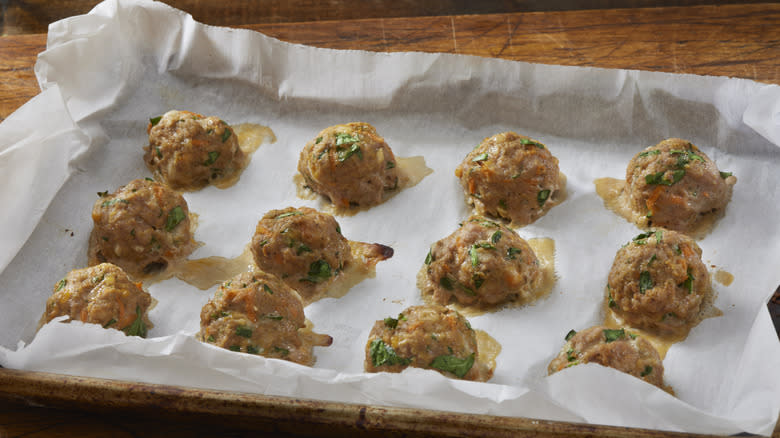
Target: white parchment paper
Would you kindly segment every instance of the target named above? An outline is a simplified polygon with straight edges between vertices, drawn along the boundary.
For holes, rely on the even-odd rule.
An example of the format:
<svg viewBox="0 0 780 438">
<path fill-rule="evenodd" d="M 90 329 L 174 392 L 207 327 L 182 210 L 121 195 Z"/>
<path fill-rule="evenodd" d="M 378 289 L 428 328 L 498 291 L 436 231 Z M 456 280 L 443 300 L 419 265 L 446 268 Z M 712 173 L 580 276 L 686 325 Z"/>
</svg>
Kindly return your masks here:
<svg viewBox="0 0 780 438">
<path fill-rule="evenodd" d="M 35 67 L 43 92 L 0 125 L 0 365 L 11 368 L 318 399 L 697 432 L 771 434 L 780 410 L 780 347 L 764 303 L 780 282 L 780 104 L 780 87 L 739 79 L 539 65 L 454 55 L 336 51 L 283 43 L 254 32 L 205 26 L 159 2 L 112 0 L 100 4 L 89 14 L 51 24 L 47 48 Z M 147 120 L 172 108 L 219 116 L 230 123 L 255 123 L 271 127 L 279 140 L 259 148 L 237 185 L 223 191 L 212 187 L 184 196 L 199 218 L 196 240 L 206 243 L 191 258 L 239 255 L 250 240 L 257 221 L 267 210 L 293 205 L 323 206 L 317 201 L 297 199 L 293 182 L 299 151 L 321 128 L 357 120 L 372 123 L 398 156 L 422 155 L 434 173 L 384 204 L 338 221 L 348 239 L 383 243 L 395 248 L 395 257 L 378 265 L 376 274 L 339 299 L 325 299 L 305 308 L 317 331 L 334 336 L 333 346 L 316 349 L 317 363 L 313 368 L 223 350 L 195 341 L 201 307 L 215 290 L 201 291 L 174 278 L 148 287 L 159 303 L 149 315 L 155 325 L 146 340 L 90 325 L 52 322 L 35 335 L 36 324 L 54 284 L 70 270 L 85 266 L 91 209 L 98 193 L 150 174 L 142 162 Z M 525 238 L 547 237 L 555 239 L 557 282 L 549 297 L 530 306 L 470 318 L 474 327 L 489 332 L 503 346 L 491 383 L 458 382 L 431 371 L 410 369 L 401 374 L 363 374 L 364 345 L 373 322 L 422 302 L 414 280 L 430 244 L 452 232 L 469 214 L 453 169 L 483 138 L 509 129 L 545 142 L 568 177 L 568 199 L 534 224 L 517 231 Z M 596 365 L 576 366 L 547 378 L 546 366 L 562 346 L 564 334 L 600 323 L 604 284 L 616 251 L 640 231 L 608 210 L 594 192 L 595 177 L 623 177 L 628 160 L 641 148 L 669 137 L 687 138 L 738 179 L 731 205 L 713 232 L 700 242 L 707 265 L 735 275 L 730 287 L 714 282 L 723 316 L 702 321 L 685 341 L 672 347 L 665 358 L 666 380 L 676 390 L 677 398 L 630 376 Z"/>
</svg>

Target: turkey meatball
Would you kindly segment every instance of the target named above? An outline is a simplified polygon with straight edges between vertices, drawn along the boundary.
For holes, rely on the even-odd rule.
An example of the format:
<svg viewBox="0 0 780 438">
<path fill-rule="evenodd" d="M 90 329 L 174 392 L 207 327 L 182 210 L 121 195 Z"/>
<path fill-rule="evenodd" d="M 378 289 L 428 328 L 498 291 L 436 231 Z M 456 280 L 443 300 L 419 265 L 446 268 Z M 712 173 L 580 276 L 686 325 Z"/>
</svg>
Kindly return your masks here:
<svg viewBox="0 0 780 438">
<path fill-rule="evenodd" d="M 381 203 L 392 193 L 398 189 L 399 179 L 395 156 L 390 148 L 372 125 L 365 123 L 349 123 L 328 127 L 306 144 L 300 155 L 298 169 L 306 184 L 315 192 L 328 197 L 335 206 L 345 208 L 352 206 L 371 206 Z"/>
<path fill-rule="evenodd" d="M 566 338 L 566 342 L 557 357 L 552 360 L 548 367 L 548 374 L 552 374 L 565 368 L 585 363 L 594 363 L 613 368 L 641 379 L 662 389 L 666 390 L 663 381 L 664 366 L 657 351 L 647 340 L 624 329 L 611 329 L 601 326 L 595 326 L 579 332 L 570 331 Z"/>
<path fill-rule="evenodd" d="M 314 364 L 313 346 L 329 346 L 333 339 L 327 335 L 316 334 L 307 329 L 301 298 L 297 293 L 273 275 L 258 271 L 240 274 L 220 286 L 212 299 L 202 308 L 200 337 L 202 341 L 233 351 L 262 355 L 267 357 L 287 360 L 309 366 Z"/>
<path fill-rule="evenodd" d="M 551 208 L 561 202 L 561 194 L 565 187 L 565 181 L 559 171 L 558 161 L 542 143 L 512 132 L 504 132 L 485 139 L 482 143 L 469 153 L 455 171 L 455 175 L 459 178 L 469 204 L 473 205 L 477 214 L 507 219 L 517 226 L 528 225 L 544 215 Z"/>
<path fill-rule="evenodd" d="M 290 287 L 298 291 L 307 303 L 327 289 L 335 279 L 341 275 L 345 267 L 353 261 L 349 242 L 341 233 L 340 227 L 334 217 L 307 207 L 295 208 L 289 207 L 282 210 L 272 210 L 265 214 L 259 222 L 252 240 L 251 249 L 255 262 L 260 269 L 278 276 Z"/>
<path fill-rule="evenodd" d="M 617 252 L 608 279 L 607 303 L 610 309 L 627 324 L 663 336 L 675 336 L 684 334 L 701 319 L 702 303 L 711 299 L 712 291 L 710 277 L 701 258 L 702 251 L 693 239 L 681 233 L 669 230 L 657 229 L 639 235 Z"/>
<path fill-rule="evenodd" d="M 472 216 L 457 230 L 449 236 L 433 244 L 418 277 L 418 284 L 424 296 L 441 305 L 446 305 L 453 301 L 465 306 L 491 307 L 510 302 L 521 304 L 529 303 L 537 299 L 542 292 L 542 274 L 537 257 L 529 245 L 512 229 L 479 216 Z"/>
<path fill-rule="evenodd" d="M 720 172 L 713 161 L 709 157 L 688 141 L 676 138 L 671 138 L 647 148 L 632 158 L 626 170 L 626 188 L 630 208 L 639 214 L 647 216 L 648 225 L 657 226 L 688 233 L 695 230 L 704 217 L 723 211 L 730 200 L 733 186 L 737 179 L 728 172 Z"/>
<path fill-rule="evenodd" d="M 182 196 L 160 183 L 145 179 L 136 179 L 111 194 L 103 191 L 93 207 L 92 214 L 94 225 L 90 240 L 89 259 L 90 265 L 105 262 L 113 263 L 121 267 L 133 278 L 139 278 L 163 271 L 172 263 L 186 258 L 195 248 L 187 203 Z"/>
<path fill-rule="evenodd" d="M 176 190 L 197 190 L 211 183 L 215 183 L 232 177 L 243 168 L 245 157 L 239 146 L 237 137 L 229 125 L 217 117 L 207 117 L 187 111 L 169 111 L 162 116 L 151 119 L 148 126 L 149 144 L 145 147 L 144 162 L 157 178 Z"/>
<path fill-rule="evenodd" d="M 454 310 L 438 305 L 411 306 L 395 318 L 389 317 L 376 322 L 369 335 L 364 366 L 367 372 L 400 372 L 409 366 L 436 370 L 446 376 L 469 380 L 486 381 L 491 378 L 494 371 L 480 361 L 476 335 L 466 318 Z"/>
<path fill-rule="evenodd" d="M 121 268 L 109 263 L 103 263 L 96 266 L 71 271 L 65 277 L 55 284 L 52 296 L 48 298 L 45 311 L 41 322 L 46 323 L 59 316 L 67 316 L 71 319 L 100 325 L 105 328 L 114 328 L 132 336 L 146 337 L 150 324 L 147 313 L 152 301 L 151 295 L 143 290 L 138 283 L 133 282 Z"/>
</svg>

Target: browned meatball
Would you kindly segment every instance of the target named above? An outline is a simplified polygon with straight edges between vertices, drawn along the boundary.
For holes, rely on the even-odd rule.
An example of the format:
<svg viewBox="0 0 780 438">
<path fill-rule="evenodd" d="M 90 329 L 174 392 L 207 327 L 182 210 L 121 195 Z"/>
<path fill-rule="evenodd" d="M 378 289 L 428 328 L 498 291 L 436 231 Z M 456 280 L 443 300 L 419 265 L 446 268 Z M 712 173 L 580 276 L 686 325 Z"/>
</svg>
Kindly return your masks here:
<svg viewBox="0 0 780 438">
<path fill-rule="evenodd" d="M 405 310 L 395 318 L 389 317 L 376 322 L 369 335 L 364 366 L 367 372 L 399 372 L 408 367 L 434 369 L 449 377 L 455 377 L 468 380 L 486 381 L 492 377 L 493 371 L 479 361 L 479 351 L 475 332 L 465 318 L 456 311 L 442 306 L 434 305 L 412 306 Z"/>
<path fill-rule="evenodd" d="M 612 311 L 630 326 L 647 330 L 662 335 L 676 335 L 685 333 L 694 325 L 699 322 L 702 303 L 712 293 L 710 277 L 701 259 L 701 250 L 694 240 L 684 234 L 669 230 L 657 229 L 639 235 L 617 252 L 608 279 L 607 302 Z"/>
<path fill-rule="evenodd" d="M 280 277 L 286 284 L 299 292 L 306 301 L 324 291 L 338 277 L 352 260 L 351 248 L 348 241 L 341 233 L 340 226 L 332 216 L 307 207 L 289 207 L 282 210 L 272 210 L 265 214 L 258 224 L 252 240 L 251 248 L 255 262 L 260 269 Z"/>
<path fill-rule="evenodd" d="M 313 191 L 328 197 L 336 207 L 362 206 L 371 206 L 381 203 L 387 196 L 398 188 L 399 177 L 393 152 L 373 126 L 366 123 L 350 123 L 328 127 L 306 144 L 300 155 L 298 169 L 307 184 Z"/>
<path fill-rule="evenodd" d="M 626 188 L 631 209 L 647 217 L 649 225 L 659 226 L 678 231 L 689 232 L 694 230 L 703 217 L 723 210 L 730 200 L 733 186 L 737 179 L 728 172 L 720 172 L 713 161 L 709 157 L 688 141 L 676 138 L 671 138 L 647 148 L 632 158 L 626 170 Z"/>
<path fill-rule="evenodd" d="M 442 306 L 454 301 L 463 305 L 478 306 L 495 306 L 507 302 L 528 303 L 538 298 L 541 291 L 542 275 L 537 257 L 529 245 L 512 229 L 479 216 L 472 216 L 457 230 L 449 236 L 433 244 L 418 277 L 418 284 L 423 294 Z"/>
<path fill-rule="evenodd" d="M 201 328 L 199 336 L 201 340 L 234 351 L 287 360 L 310 366 L 314 364 L 313 346 L 329 346 L 333 339 L 327 335 L 316 334 L 307 329 L 302 302 L 299 295 L 273 275 L 259 271 L 243 273 L 220 285 L 214 297 L 201 310 Z"/>
<path fill-rule="evenodd" d="M 183 259 L 193 251 L 195 247 L 192 237 L 191 223 L 187 204 L 183 197 L 162 184 L 146 179 L 135 179 L 112 194 L 104 192 L 94 205 L 92 212 L 94 224 L 90 243 L 89 258 L 90 265 L 108 261 L 122 267 L 130 276 L 137 278 L 165 270 L 170 263 Z"/>
<path fill-rule="evenodd" d="M 557 357 L 552 360 L 548 367 L 548 374 L 552 374 L 565 368 L 584 363 L 594 363 L 613 368 L 632 375 L 658 387 L 666 389 L 663 382 L 664 367 L 658 352 L 648 341 L 624 329 L 611 329 L 601 326 L 595 326 L 579 332 L 571 331 L 566 338 L 566 342 Z"/>
<path fill-rule="evenodd" d="M 149 145 L 145 146 L 144 160 L 149 168 L 161 181 L 178 190 L 195 190 L 231 177 L 242 168 L 245 156 L 239 147 L 237 136 L 227 123 L 216 117 L 207 117 L 187 111 L 169 111 L 162 116 L 151 119 L 148 127 Z"/>
<path fill-rule="evenodd" d="M 42 322 L 45 323 L 58 316 L 68 315 L 71 320 L 77 320 L 123 331 L 128 335 L 146 337 L 147 330 L 151 325 L 146 314 L 152 302 L 151 295 L 143 290 L 139 284 L 130 280 L 125 272 L 118 266 L 108 263 L 103 263 L 96 266 L 71 271 L 65 277 L 55 284 L 52 296 L 48 298 Z"/>
<path fill-rule="evenodd" d="M 477 214 L 509 219 L 515 225 L 520 226 L 532 223 L 561 201 L 559 194 L 564 188 L 564 183 L 558 168 L 558 161 L 542 143 L 512 132 L 505 132 L 484 139 L 481 144 L 469 153 L 455 171 L 455 175 L 459 178 L 469 204 L 473 205 Z"/>
</svg>

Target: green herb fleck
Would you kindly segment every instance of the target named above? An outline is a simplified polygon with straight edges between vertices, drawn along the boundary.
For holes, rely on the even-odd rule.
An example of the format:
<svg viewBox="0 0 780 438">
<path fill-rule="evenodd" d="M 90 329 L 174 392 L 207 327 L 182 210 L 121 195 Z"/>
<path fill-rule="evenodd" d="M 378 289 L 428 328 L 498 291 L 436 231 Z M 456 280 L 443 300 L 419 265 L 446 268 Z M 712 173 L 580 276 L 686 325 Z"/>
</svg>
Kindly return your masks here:
<svg viewBox="0 0 780 438">
<path fill-rule="evenodd" d="M 622 329 L 604 329 L 603 331 L 605 338 L 606 344 L 620 339 L 625 339 L 625 330 L 621 328 Z"/>
<path fill-rule="evenodd" d="M 483 153 L 483 154 L 478 155 L 471 160 L 473 162 L 479 162 L 484 161 L 488 159 L 488 155 L 487 153 Z"/>
<path fill-rule="evenodd" d="M 104 325 L 103 324 L 103 328 L 107 328 L 118 322 L 116 319 L 112 318 Z"/>
<path fill-rule="evenodd" d="M 641 271 L 639 278 L 639 293 L 644 294 L 646 290 L 650 289 L 654 287 L 654 283 L 649 272 L 650 271 Z"/>
<path fill-rule="evenodd" d="M 251 328 L 244 326 L 237 326 L 235 332 L 236 335 L 239 336 L 246 338 L 251 338 L 252 336 L 253 331 Z"/>
<path fill-rule="evenodd" d="M 396 365 L 407 365 L 411 363 L 411 359 L 399 357 L 393 348 L 380 339 L 374 339 L 369 346 L 369 355 L 374 366 L 377 367 L 385 365 L 391 366 Z"/>
<path fill-rule="evenodd" d="M 477 251 L 478 246 L 473 244 L 469 250 L 469 254 L 471 259 L 471 264 L 474 268 L 475 267 L 479 265 L 479 259 Z"/>
<path fill-rule="evenodd" d="M 658 155 L 660 154 L 660 150 L 648 150 L 650 151 L 646 151 L 639 153 L 638 157 L 645 157 L 651 155 Z"/>
<path fill-rule="evenodd" d="M 273 320 L 278 321 L 282 320 L 284 317 L 280 315 L 274 314 L 268 314 L 264 316 L 266 317 L 265 318 Z"/>
<path fill-rule="evenodd" d="M 463 378 L 473 366 L 475 359 L 475 354 L 471 353 L 467 358 L 459 358 L 453 355 L 444 355 L 436 357 L 429 365 L 430 368 L 436 369 L 442 371 L 449 372 L 455 375 L 459 378 Z"/>
<path fill-rule="evenodd" d="M 253 345 L 248 345 L 247 348 L 247 353 L 251 354 L 256 355 L 260 353 L 260 348 Z"/>
<path fill-rule="evenodd" d="M 273 290 L 266 284 L 263 284 L 263 287 L 264 291 L 272 295 L 274 294 Z"/>
<path fill-rule="evenodd" d="M 229 346 L 229 348 L 230 351 L 239 352 L 241 351 L 241 347 L 238 345 L 233 345 Z"/>
<path fill-rule="evenodd" d="M 545 203 L 549 197 L 551 191 L 547 189 L 538 192 L 537 196 L 537 200 L 540 207 L 542 207 Z"/>
<path fill-rule="evenodd" d="M 147 334 L 147 327 L 144 322 L 142 317 L 141 310 L 139 304 L 136 307 L 136 314 L 137 316 L 134 322 L 129 326 L 123 329 L 128 336 L 139 336 L 145 338 Z"/>
<path fill-rule="evenodd" d="M 520 143 L 526 145 L 531 144 L 529 145 L 534 145 L 541 149 L 544 149 L 545 147 L 544 145 L 538 142 L 528 139 L 522 139 L 521 138 Z"/>
<path fill-rule="evenodd" d="M 350 158 L 352 155 L 356 155 L 360 158 L 363 159 L 362 151 L 358 143 L 353 143 L 350 147 L 346 149 L 337 147 L 337 159 L 339 162 L 343 162 Z"/>
<path fill-rule="evenodd" d="M 725 179 L 734 174 L 732 172 L 728 172 L 720 171 L 719 173 L 721 177 L 721 178 Z"/>
<path fill-rule="evenodd" d="M 576 353 L 574 349 L 571 348 L 567 350 L 567 359 L 570 363 L 571 362 L 576 360 Z"/>
<path fill-rule="evenodd" d="M 565 337 L 565 340 L 568 341 L 577 333 L 576 331 L 572 329 L 572 330 L 569 331 Z"/>
<path fill-rule="evenodd" d="M 163 116 L 158 116 L 149 119 L 151 124 L 151 126 L 156 126 L 160 121 L 162 117 Z"/>
<path fill-rule="evenodd" d="M 57 284 L 55 288 L 54 292 L 58 292 L 59 291 L 65 287 L 67 283 L 67 279 L 63 278 Z"/>
<path fill-rule="evenodd" d="M 386 317 L 384 320 L 384 324 L 388 327 L 392 329 L 396 328 L 398 324 L 398 319 L 397 319 L 390 317 Z"/>
<path fill-rule="evenodd" d="M 694 277 L 693 277 L 691 268 L 689 267 L 688 266 L 687 273 L 687 277 L 685 281 L 679 285 L 688 291 L 688 295 L 692 293 Z"/>
<path fill-rule="evenodd" d="M 285 356 L 289 355 L 289 350 L 285 348 L 274 346 L 273 349 L 274 352 L 279 353 L 283 356 Z"/>
<path fill-rule="evenodd" d="M 174 230 L 176 226 L 184 220 L 186 216 L 181 206 L 175 206 L 168 214 L 165 226 L 165 230 L 169 232 Z"/>
<path fill-rule="evenodd" d="M 323 137 L 321 136 L 319 137 L 317 137 L 315 141 L 315 144 L 319 144 L 323 139 Z"/>
<path fill-rule="evenodd" d="M 450 291 L 454 290 L 454 287 L 453 282 L 449 277 L 445 276 L 443 276 L 440 280 L 440 285 L 445 288 L 445 289 Z"/>
<path fill-rule="evenodd" d="M 506 258 L 509 259 L 516 259 L 515 255 L 518 254 L 522 253 L 522 250 L 514 247 L 509 247 L 506 252 Z"/>
<path fill-rule="evenodd" d="M 318 260 L 310 264 L 309 273 L 308 271 L 306 279 L 301 279 L 301 281 L 308 281 L 314 283 L 318 283 L 326 280 L 331 277 L 332 273 L 331 266 L 324 260 Z"/>
<path fill-rule="evenodd" d="M 494 245 L 498 243 L 498 242 L 502 236 L 502 232 L 500 230 L 496 230 L 491 237 L 491 241 Z"/>
<path fill-rule="evenodd" d="M 359 142 L 359 138 L 348 133 L 339 133 L 337 134 L 336 135 L 336 145 L 338 146 L 346 144 L 354 143 Z"/>
<path fill-rule="evenodd" d="M 433 260 L 432 251 L 430 248 L 429 251 L 426 256 L 424 261 L 425 265 L 430 265 Z"/>
<path fill-rule="evenodd" d="M 230 138 L 232 134 L 232 130 L 229 128 L 225 128 L 225 130 L 223 133 L 221 138 L 222 142 L 223 143 L 224 143 Z"/>
<path fill-rule="evenodd" d="M 641 373 L 640 376 L 643 377 L 644 377 L 652 373 L 653 369 L 653 367 L 649 365 L 647 365 Z"/>
<path fill-rule="evenodd" d="M 108 195 L 108 190 L 101 192 L 97 192 L 97 195 L 100 197 L 104 197 Z"/>
<path fill-rule="evenodd" d="M 209 166 L 213 164 L 218 159 L 220 155 L 220 151 L 212 151 L 208 152 L 208 159 L 202 164 L 205 166 Z"/>
<path fill-rule="evenodd" d="M 215 342 L 215 339 L 213 335 L 209 335 L 207 339 L 206 338 L 207 342 L 211 342 L 211 343 Z"/>
<path fill-rule="evenodd" d="M 396 167 L 396 163 L 393 161 L 386 161 L 386 169 L 391 169 Z"/>
</svg>

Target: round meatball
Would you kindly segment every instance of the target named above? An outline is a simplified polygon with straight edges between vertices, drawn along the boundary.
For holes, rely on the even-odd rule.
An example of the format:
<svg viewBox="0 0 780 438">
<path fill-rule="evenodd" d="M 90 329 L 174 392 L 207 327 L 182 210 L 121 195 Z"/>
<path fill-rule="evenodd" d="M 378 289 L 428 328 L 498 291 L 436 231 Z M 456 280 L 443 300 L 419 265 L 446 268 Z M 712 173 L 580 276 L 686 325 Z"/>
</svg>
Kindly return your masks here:
<svg viewBox="0 0 780 438">
<path fill-rule="evenodd" d="M 306 144 L 300 155 L 298 169 L 305 180 L 305 184 L 315 192 L 328 197 L 335 206 L 345 208 L 351 206 L 371 206 L 381 203 L 387 196 L 398 188 L 399 177 L 394 154 L 382 137 L 378 135 L 375 128 L 371 124 L 357 122 L 328 127 Z"/>
<path fill-rule="evenodd" d="M 607 303 L 614 313 L 630 326 L 650 331 L 662 335 L 677 335 L 685 333 L 699 321 L 703 301 L 712 294 L 710 277 L 701 258 L 701 250 L 694 240 L 684 234 L 669 230 L 657 229 L 640 234 L 617 252 L 608 279 Z"/>
<path fill-rule="evenodd" d="M 479 361 L 478 345 L 475 332 L 465 318 L 455 310 L 436 305 L 411 306 L 395 318 L 389 317 L 376 322 L 370 333 L 366 347 L 366 356 L 364 367 L 367 372 L 399 372 L 409 366 L 436 370 L 446 376 L 469 380 L 486 381 L 492 376 L 492 370 Z"/>
<path fill-rule="evenodd" d="M 576 333 L 572 331 L 566 336 L 567 340 L 557 357 L 552 360 L 548 367 L 548 374 L 552 374 L 565 368 L 584 363 L 594 363 L 613 368 L 632 375 L 665 390 L 663 379 L 664 367 L 657 350 L 645 339 L 623 329 L 611 329 L 601 326 L 596 326 Z"/>
<path fill-rule="evenodd" d="M 146 313 L 152 303 L 151 295 L 143 290 L 139 283 L 132 282 L 122 268 L 109 263 L 103 263 L 96 266 L 71 271 L 54 286 L 52 296 L 48 298 L 45 312 L 42 318 L 42 323 L 48 322 L 56 317 L 65 315 L 71 319 L 100 325 L 105 328 L 113 328 L 123 331 L 128 335 L 146 337 L 148 328 L 151 324 Z"/>
<path fill-rule="evenodd" d="M 348 241 L 341 233 L 340 226 L 332 216 L 307 207 L 289 207 L 282 210 L 272 210 L 265 214 L 258 224 L 251 244 L 251 248 L 255 262 L 260 269 L 278 276 L 289 286 L 298 291 L 307 302 L 325 290 L 343 271 L 352 260 L 351 248 Z"/>
<path fill-rule="evenodd" d="M 162 184 L 146 179 L 136 179 L 111 194 L 105 192 L 101 193 L 92 210 L 92 217 L 94 224 L 91 238 L 89 259 L 91 265 L 102 262 L 110 262 L 122 267 L 130 276 L 137 278 L 164 271 L 170 263 L 183 259 L 193 251 L 195 246 L 192 236 L 191 223 L 187 204 L 182 196 Z"/>
<path fill-rule="evenodd" d="M 229 178 L 242 168 L 245 156 L 239 147 L 237 137 L 228 124 L 217 117 L 207 117 L 187 111 L 169 111 L 162 116 L 151 119 L 148 127 L 149 145 L 145 146 L 144 162 L 154 175 L 174 189 L 183 190 L 194 190 L 202 188 L 209 184 Z"/>
<path fill-rule="evenodd" d="M 418 283 L 424 296 L 439 304 L 446 305 L 452 301 L 469 306 L 494 306 L 509 302 L 521 304 L 529 303 L 539 297 L 542 275 L 537 257 L 526 241 L 509 228 L 479 216 L 472 216 L 457 230 L 449 236 L 433 244 L 418 277 Z"/>
<path fill-rule="evenodd" d="M 273 358 L 283 359 L 309 366 L 314 364 L 313 346 L 329 346 L 332 342 L 332 337 L 325 335 L 319 335 L 305 329 L 306 323 L 302 302 L 299 295 L 273 275 L 258 271 L 239 274 L 219 287 L 214 297 L 205 304 L 201 312 L 201 328 L 199 336 L 202 341 L 233 351 L 257 354 Z"/>
<path fill-rule="evenodd" d="M 466 156 L 462 163 L 456 168 L 455 173 L 464 189 L 468 203 L 473 205 L 477 214 L 507 219 L 517 226 L 523 226 L 534 222 L 560 201 L 558 194 L 565 187 L 559 171 L 558 161 L 542 143 L 512 132 L 505 132 L 487 138 Z"/>
<path fill-rule="evenodd" d="M 646 215 L 650 226 L 659 226 L 678 231 L 687 232 L 694 231 L 703 217 L 723 210 L 730 200 L 733 186 L 737 179 L 729 173 L 719 171 L 715 164 L 709 157 L 688 141 L 676 138 L 671 138 L 647 148 L 632 158 L 626 170 L 626 187 L 630 208 L 642 215 Z"/>
</svg>

